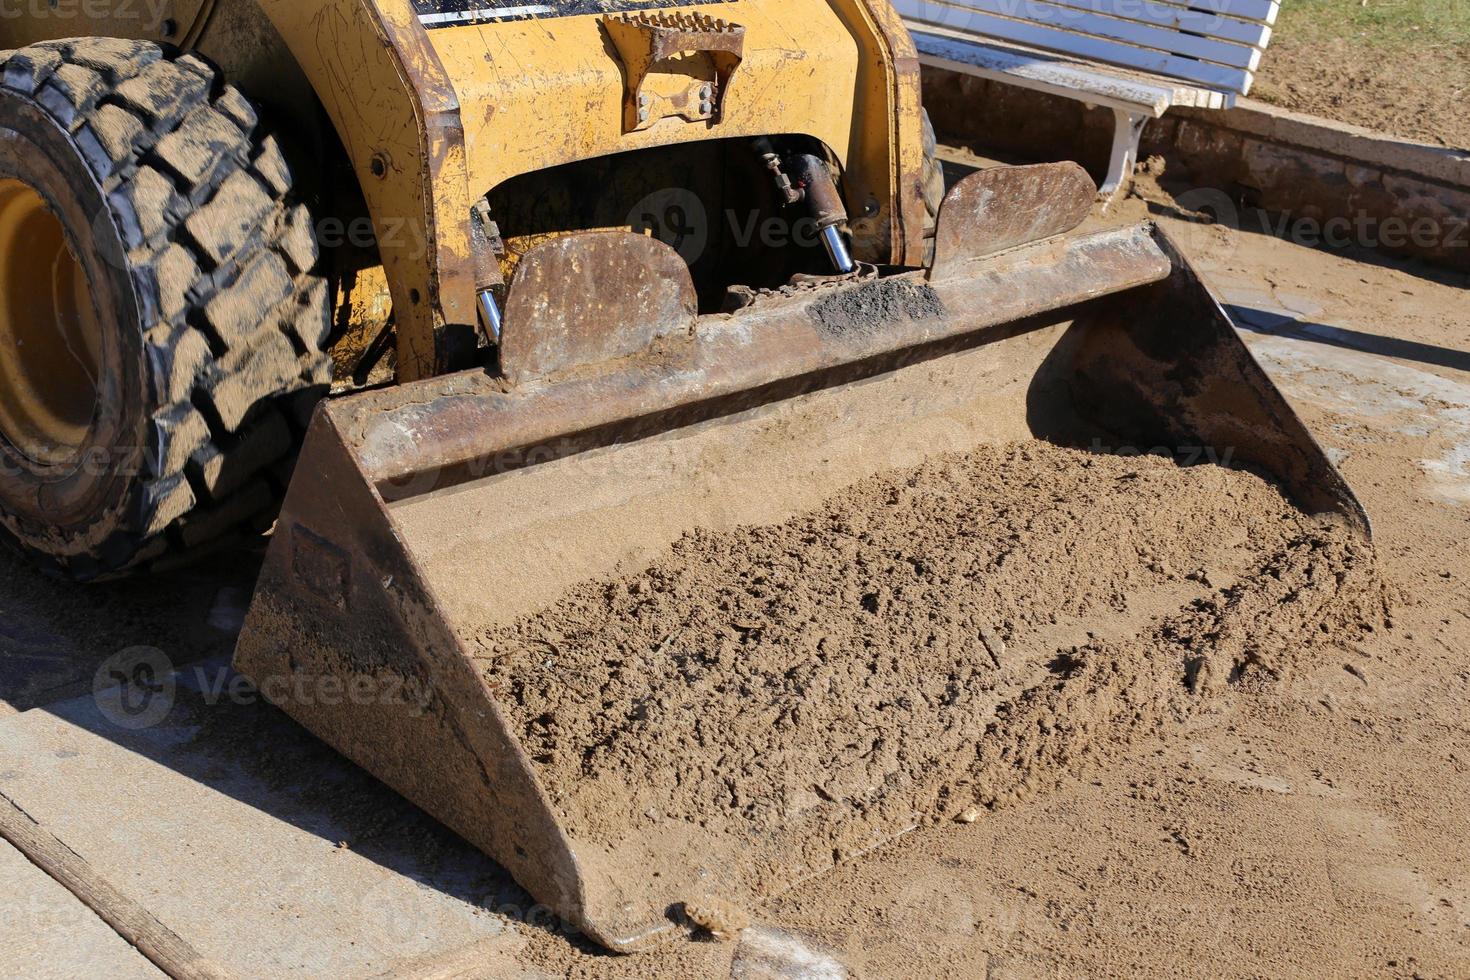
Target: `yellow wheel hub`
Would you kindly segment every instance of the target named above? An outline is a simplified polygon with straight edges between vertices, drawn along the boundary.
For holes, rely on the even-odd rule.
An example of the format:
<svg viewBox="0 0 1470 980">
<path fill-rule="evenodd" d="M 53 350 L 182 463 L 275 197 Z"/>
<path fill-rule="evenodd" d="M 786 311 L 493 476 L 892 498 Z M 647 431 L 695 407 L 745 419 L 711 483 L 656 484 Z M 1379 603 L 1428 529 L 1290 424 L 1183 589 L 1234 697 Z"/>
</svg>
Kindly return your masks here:
<svg viewBox="0 0 1470 980">
<path fill-rule="evenodd" d="M 17 179 L 0 178 L 0 432 L 16 450 L 41 465 L 59 465 L 76 458 L 85 447 L 96 417 L 99 386 L 98 371 L 102 335 L 83 269 L 69 246 L 60 221 L 37 192 Z"/>
</svg>

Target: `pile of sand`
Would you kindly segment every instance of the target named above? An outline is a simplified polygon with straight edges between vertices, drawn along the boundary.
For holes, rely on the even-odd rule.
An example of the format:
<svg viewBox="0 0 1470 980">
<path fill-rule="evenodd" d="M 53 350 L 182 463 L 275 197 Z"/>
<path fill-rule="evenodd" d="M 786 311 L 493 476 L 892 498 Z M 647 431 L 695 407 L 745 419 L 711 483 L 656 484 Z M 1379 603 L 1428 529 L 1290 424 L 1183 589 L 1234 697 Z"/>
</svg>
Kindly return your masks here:
<svg viewBox="0 0 1470 980">
<path fill-rule="evenodd" d="M 573 838 L 611 844 L 676 820 L 753 838 L 817 810 L 834 829 L 848 813 L 911 822 L 1023 797 L 1090 750 L 1125 744 L 1135 732 L 1163 723 L 1213 687 L 1244 684 L 1284 668 L 1314 636 L 1371 621 L 1376 597 L 1367 545 L 1297 511 L 1271 484 L 1249 473 L 1149 457 L 1122 459 L 1027 442 L 933 460 L 916 470 L 878 475 L 845 490 L 819 510 L 773 526 L 688 535 L 636 578 L 586 584 L 543 613 L 481 637 L 485 669 Z"/>
</svg>

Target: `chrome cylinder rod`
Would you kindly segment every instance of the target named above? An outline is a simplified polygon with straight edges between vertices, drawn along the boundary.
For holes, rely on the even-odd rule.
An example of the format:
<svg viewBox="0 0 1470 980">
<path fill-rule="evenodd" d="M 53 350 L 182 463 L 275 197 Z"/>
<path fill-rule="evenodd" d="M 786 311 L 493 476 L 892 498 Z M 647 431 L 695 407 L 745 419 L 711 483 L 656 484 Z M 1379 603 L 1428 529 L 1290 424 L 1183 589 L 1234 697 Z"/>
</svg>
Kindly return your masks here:
<svg viewBox="0 0 1470 980">
<path fill-rule="evenodd" d="M 478 292 L 478 301 L 481 315 L 486 329 L 492 342 L 498 345 L 501 339 L 502 327 L 502 321 L 501 312 L 491 290 L 486 289 Z"/>
<path fill-rule="evenodd" d="M 838 227 L 834 225 L 822 229 L 823 242 L 834 266 L 839 273 L 846 274 L 855 270 L 856 264 L 852 258 L 845 241 Z"/>
</svg>

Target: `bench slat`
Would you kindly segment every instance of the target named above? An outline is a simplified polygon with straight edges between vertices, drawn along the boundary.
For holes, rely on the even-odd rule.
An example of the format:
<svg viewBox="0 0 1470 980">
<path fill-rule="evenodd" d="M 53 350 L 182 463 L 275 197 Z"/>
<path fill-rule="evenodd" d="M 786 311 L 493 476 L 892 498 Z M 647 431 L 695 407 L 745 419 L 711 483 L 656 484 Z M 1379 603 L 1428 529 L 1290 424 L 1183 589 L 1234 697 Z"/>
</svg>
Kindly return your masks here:
<svg viewBox="0 0 1470 980">
<path fill-rule="evenodd" d="M 1254 22 L 1268 27 L 1276 23 L 1281 0 L 1081 0 L 1077 6 L 1126 19 L 1145 19 L 1134 15 L 1136 8 L 1157 5 L 1198 14 L 1204 18 L 1205 29 L 1200 32 L 1212 36 L 1222 36 L 1209 26 L 1212 21 Z M 1024 3 L 1016 16 L 1025 17 Z M 930 5 L 939 6 L 938 0 L 933 0 Z"/>
<path fill-rule="evenodd" d="M 956 5 L 941 7 L 934 3 L 930 17 L 939 16 L 934 22 L 944 25 L 967 9 L 1044 25 L 1084 36 L 1101 37 L 1175 54 L 1253 71 L 1259 67 L 1261 52 L 1254 47 L 1115 18 L 1048 0 L 950 0 Z M 1089 0 L 1074 0 L 1083 4 Z"/>
<path fill-rule="evenodd" d="M 1241 20 L 1256 21 L 1269 26 L 1275 24 L 1280 6 L 1280 0 L 1158 0 L 1156 1 L 1174 6 L 1195 8 L 1211 14 L 1222 14 Z M 1102 2 L 1119 3 L 1125 7 L 1132 0 L 1102 0 Z"/>
<path fill-rule="evenodd" d="M 1090 37 L 1034 23 L 1026 23 L 962 8 L 947 8 L 956 12 L 940 26 L 953 30 L 971 31 L 979 34 L 1101 62 L 1184 79 L 1244 94 L 1248 93 L 1253 77 L 1251 71 L 1173 55 L 1102 38 Z M 921 20 L 932 17 L 939 5 L 930 0 L 895 0 L 895 7 L 904 16 Z"/>
<path fill-rule="evenodd" d="M 1235 96 L 1212 89 L 1192 87 L 1185 82 L 1163 77 L 1152 79 L 1123 77 L 1106 68 L 1093 68 L 1055 55 L 1009 47 L 999 40 L 983 43 L 978 40 L 952 37 L 919 28 L 912 30 L 921 63 L 978 76 L 1126 111 L 1143 111 L 1156 118 L 1175 105 L 1211 109 L 1229 108 Z"/>
<path fill-rule="evenodd" d="M 1164 0 L 1121 0 L 1104 6 L 1100 0 L 1047 0 L 1051 3 L 1127 20 L 1247 45 L 1263 50 L 1268 46 L 1273 32 L 1271 27 L 1258 22 L 1237 20 L 1226 15 L 1181 7 Z M 1018 13 L 1011 15 L 1024 18 L 1029 9 L 1023 0 L 1000 0 Z"/>
</svg>

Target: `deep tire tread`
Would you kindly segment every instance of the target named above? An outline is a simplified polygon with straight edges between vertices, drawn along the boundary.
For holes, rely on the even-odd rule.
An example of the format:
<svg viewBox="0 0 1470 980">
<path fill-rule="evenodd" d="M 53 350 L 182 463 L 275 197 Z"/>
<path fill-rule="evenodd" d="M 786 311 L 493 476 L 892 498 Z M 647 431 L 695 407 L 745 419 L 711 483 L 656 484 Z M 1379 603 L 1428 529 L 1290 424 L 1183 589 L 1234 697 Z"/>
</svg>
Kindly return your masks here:
<svg viewBox="0 0 1470 980">
<path fill-rule="evenodd" d="M 145 356 L 153 402 L 143 468 L 126 521 L 95 553 L 52 559 L 69 578 L 107 577 L 159 559 L 169 550 L 200 547 L 235 528 L 265 524 L 280 498 L 263 474 L 279 467 L 299 442 L 297 398 L 318 398 L 330 383 L 331 361 L 321 347 L 330 325 L 328 297 L 308 214 L 293 198 L 289 167 L 250 103 L 201 58 L 149 43 L 106 38 L 46 42 L 0 56 L 0 84 L 31 99 L 75 139 L 123 234 L 145 336 Z"/>
</svg>

